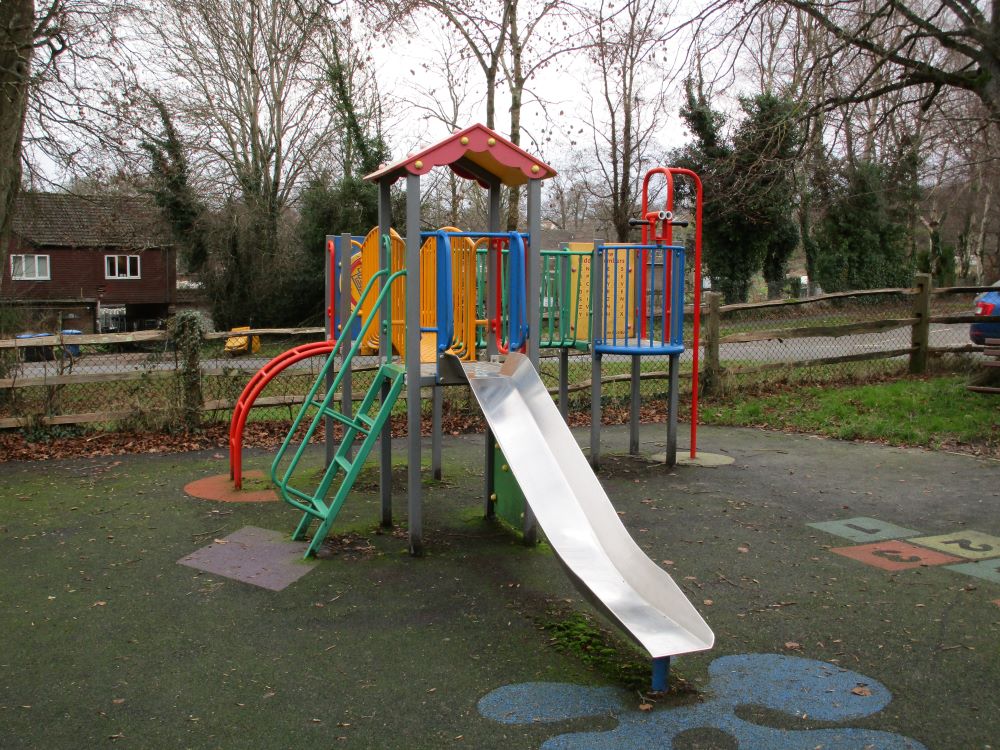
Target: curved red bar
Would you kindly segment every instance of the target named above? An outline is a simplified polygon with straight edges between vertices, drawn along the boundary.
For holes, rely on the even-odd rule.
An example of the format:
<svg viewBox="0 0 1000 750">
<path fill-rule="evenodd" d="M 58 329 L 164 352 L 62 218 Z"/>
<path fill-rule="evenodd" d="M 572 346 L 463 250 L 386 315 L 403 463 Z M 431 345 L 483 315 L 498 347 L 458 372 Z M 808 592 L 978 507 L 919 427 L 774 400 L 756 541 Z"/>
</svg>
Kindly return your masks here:
<svg viewBox="0 0 1000 750">
<path fill-rule="evenodd" d="M 302 345 L 282 353 L 263 366 L 251 379 L 243 390 L 234 407 L 229 433 L 230 461 L 230 476 L 234 481 L 236 489 L 242 489 L 242 438 L 245 425 L 251 407 L 262 390 L 281 372 L 288 367 L 302 360 L 321 355 L 328 356 L 334 349 L 336 341 L 322 341 Z"/>
</svg>

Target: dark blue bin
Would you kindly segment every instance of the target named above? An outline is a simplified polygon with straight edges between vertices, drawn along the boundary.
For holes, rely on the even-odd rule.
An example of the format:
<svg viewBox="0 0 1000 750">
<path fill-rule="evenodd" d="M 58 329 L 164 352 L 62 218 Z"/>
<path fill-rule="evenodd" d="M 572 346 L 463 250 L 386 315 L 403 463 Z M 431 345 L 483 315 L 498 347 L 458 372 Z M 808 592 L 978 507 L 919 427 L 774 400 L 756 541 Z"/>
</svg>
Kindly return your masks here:
<svg viewBox="0 0 1000 750">
<path fill-rule="evenodd" d="M 52 347 L 48 346 L 24 347 L 24 360 L 29 362 L 50 361 L 54 359 Z M 43 333 L 31 333 L 16 334 L 15 339 L 28 339 L 48 336 L 51 334 Z"/>
<path fill-rule="evenodd" d="M 64 349 L 73 357 L 80 357 L 80 344 L 70 344 L 64 342 Z M 82 335 L 82 331 L 75 329 L 63 329 L 60 333 L 64 336 Z"/>
</svg>

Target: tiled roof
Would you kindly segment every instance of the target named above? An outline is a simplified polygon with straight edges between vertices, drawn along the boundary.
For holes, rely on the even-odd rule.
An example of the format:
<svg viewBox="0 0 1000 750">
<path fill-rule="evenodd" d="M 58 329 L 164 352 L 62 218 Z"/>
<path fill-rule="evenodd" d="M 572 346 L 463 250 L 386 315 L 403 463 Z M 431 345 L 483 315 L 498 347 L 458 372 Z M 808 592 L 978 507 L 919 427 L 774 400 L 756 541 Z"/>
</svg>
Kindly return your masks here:
<svg viewBox="0 0 1000 750">
<path fill-rule="evenodd" d="M 148 200 L 132 196 L 87 196 L 64 193 L 42 193 L 22 192 L 18 197 L 13 219 L 13 232 L 36 246 L 85 247 L 115 247 L 141 249 L 160 247 L 172 244 L 168 229 L 158 208 Z"/>
</svg>

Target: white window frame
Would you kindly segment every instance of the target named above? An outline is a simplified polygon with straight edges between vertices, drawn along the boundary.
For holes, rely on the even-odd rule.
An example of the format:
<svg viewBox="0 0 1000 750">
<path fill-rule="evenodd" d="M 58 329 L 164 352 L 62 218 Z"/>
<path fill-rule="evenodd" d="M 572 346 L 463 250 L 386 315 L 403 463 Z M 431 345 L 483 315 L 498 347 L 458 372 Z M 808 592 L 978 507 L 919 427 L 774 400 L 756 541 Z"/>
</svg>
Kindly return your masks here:
<svg viewBox="0 0 1000 750">
<path fill-rule="evenodd" d="M 51 257 L 47 254 L 12 254 L 10 257 L 10 267 L 11 279 L 14 281 L 47 281 L 51 279 Z M 44 258 L 45 271 L 44 275 L 39 274 L 38 270 L 39 266 L 39 260 Z M 20 259 L 21 270 L 21 274 L 15 274 L 15 259 Z M 34 274 L 29 276 L 26 272 L 30 258 Z"/>
<path fill-rule="evenodd" d="M 105 279 L 112 280 L 128 280 L 141 279 L 141 258 L 139 255 L 123 254 L 110 254 L 104 256 L 104 267 Z M 109 259 L 115 259 L 115 273 L 109 273 Z M 124 274 L 118 273 L 121 269 L 122 259 L 125 259 L 125 267 L 126 271 Z M 133 258 L 135 263 L 135 273 L 133 274 L 131 269 Z"/>
</svg>

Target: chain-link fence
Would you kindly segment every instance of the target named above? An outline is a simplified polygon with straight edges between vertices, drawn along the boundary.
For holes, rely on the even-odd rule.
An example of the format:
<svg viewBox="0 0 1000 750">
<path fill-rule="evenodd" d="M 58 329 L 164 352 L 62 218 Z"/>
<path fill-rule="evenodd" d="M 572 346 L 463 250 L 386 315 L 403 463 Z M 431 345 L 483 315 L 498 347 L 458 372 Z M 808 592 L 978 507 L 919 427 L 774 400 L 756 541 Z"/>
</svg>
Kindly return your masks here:
<svg viewBox="0 0 1000 750">
<path fill-rule="evenodd" d="M 956 371 L 974 366 L 979 355 L 968 339 L 977 288 L 923 290 L 917 288 L 871 291 L 754 304 L 722 306 L 709 295 L 702 307 L 699 372 L 702 395 L 709 399 L 770 390 L 780 385 L 862 382 L 895 377 L 927 367 Z M 0 341 L 0 428 L 85 423 L 105 427 L 170 428 L 176 426 L 182 397 L 178 375 L 183 364 L 171 337 L 163 330 L 130 334 L 62 335 Z M 246 336 L 229 332 L 206 334 L 197 354 L 205 422 L 228 422 L 236 401 L 255 373 L 285 351 L 324 339 L 322 328 L 288 331 L 255 331 Z M 311 356 L 282 369 L 258 394 L 249 420 L 291 420 L 327 357 Z M 633 367 L 630 355 L 605 354 L 600 365 L 605 418 L 623 422 L 628 412 Z M 665 411 L 668 387 L 669 356 L 640 357 L 640 389 L 644 411 Z M 585 417 L 591 407 L 592 355 L 573 350 L 567 368 L 570 411 Z M 360 400 L 371 383 L 377 358 L 357 357 L 353 365 L 352 397 Z M 692 385 L 693 353 L 689 346 L 679 361 L 681 417 L 685 418 Z M 559 385 L 558 350 L 545 350 L 539 370 L 553 393 Z M 447 408 L 459 411 L 475 408 L 465 389 L 446 389 Z M 685 340 L 691 341 L 691 319 L 687 320 Z"/>
</svg>

